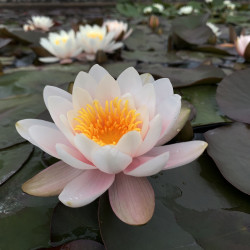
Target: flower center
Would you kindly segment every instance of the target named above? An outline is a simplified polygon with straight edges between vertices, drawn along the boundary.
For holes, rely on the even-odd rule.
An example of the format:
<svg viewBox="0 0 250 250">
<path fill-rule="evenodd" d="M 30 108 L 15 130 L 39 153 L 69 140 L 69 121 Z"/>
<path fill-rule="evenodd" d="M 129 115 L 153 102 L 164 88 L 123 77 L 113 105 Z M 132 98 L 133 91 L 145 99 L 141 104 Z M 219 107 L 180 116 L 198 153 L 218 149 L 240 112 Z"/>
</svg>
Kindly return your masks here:
<svg viewBox="0 0 250 250">
<path fill-rule="evenodd" d="M 140 124 L 143 122 L 136 118 L 141 114 L 137 113 L 135 109 L 129 109 L 128 104 L 129 104 L 127 99 L 124 103 L 123 101 L 117 97 L 110 101 L 106 101 L 105 106 L 106 107 L 102 107 L 98 100 L 94 100 L 92 105 L 88 104 L 86 108 L 81 108 L 78 112 L 78 116 L 74 119 L 79 123 L 74 127 L 75 132 L 85 134 L 89 138 L 97 143 L 102 146 L 109 144 L 116 145 L 122 136 L 130 131 L 141 131 Z"/>
<path fill-rule="evenodd" d="M 63 38 L 57 39 L 54 41 L 56 45 L 59 45 L 61 43 L 66 43 L 68 39 L 67 37 Z"/>
<path fill-rule="evenodd" d="M 87 35 L 88 38 L 99 39 L 99 40 L 103 40 L 103 34 L 102 33 L 94 32 L 88 32 Z"/>
</svg>

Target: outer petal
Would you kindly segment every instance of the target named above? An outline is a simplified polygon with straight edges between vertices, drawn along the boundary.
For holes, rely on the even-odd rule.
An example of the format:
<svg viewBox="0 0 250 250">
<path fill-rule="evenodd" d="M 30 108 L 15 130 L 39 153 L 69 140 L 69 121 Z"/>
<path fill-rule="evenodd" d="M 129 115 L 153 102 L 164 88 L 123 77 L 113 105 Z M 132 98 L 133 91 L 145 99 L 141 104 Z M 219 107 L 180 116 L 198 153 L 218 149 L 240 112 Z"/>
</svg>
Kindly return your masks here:
<svg viewBox="0 0 250 250">
<path fill-rule="evenodd" d="M 117 81 L 120 87 L 122 95 L 126 93 L 131 93 L 134 95 L 139 92 L 142 88 L 142 81 L 139 74 L 138 73 L 133 67 L 129 67 L 121 73 L 117 79 Z"/>
<path fill-rule="evenodd" d="M 156 80 L 154 83 L 155 90 L 156 94 L 156 98 L 157 104 L 159 104 L 169 96 L 173 95 L 174 94 L 172 85 L 169 79 L 167 78 L 163 78 Z"/>
<path fill-rule="evenodd" d="M 81 171 L 83 170 L 76 169 L 69 166 L 65 163 L 61 161 L 59 161 L 42 171 L 26 182 L 22 185 L 22 187 L 23 191 L 31 195 L 40 196 L 52 196 L 57 195 L 62 191 L 66 184 L 76 177 L 83 172 Z"/>
<path fill-rule="evenodd" d="M 142 142 L 142 139 L 140 133 L 136 131 L 130 131 L 121 137 L 119 141 L 115 147 L 120 151 L 128 155 L 133 157 L 134 155 L 134 154 Z"/>
<path fill-rule="evenodd" d="M 135 156 L 139 156 L 145 153 L 153 148 L 158 140 L 160 136 L 162 129 L 162 119 L 160 115 L 156 115 L 152 121 L 150 122 L 148 131 L 142 143 L 139 148 L 135 154 Z"/>
<path fill-rule="evenodd" d="M 124 170 L 132 161 L 132 157 L 128 155 L 121 152 L 116 148 L 114 146 L 106 145 L 107 146 L 100 147 L 96 149 L 96 150 L 92 152 L 92 161 L 97 168 L 102 171 L 109 174 L 115 174 L 120 172 Z"/>
<path fill-rule="evenodd" d="M 54 126 L 54 128 L 52 127 L 48 127 L 37 125 L 33 126 L 31 126 L 28 131 L 31 138 L 35 143 L 35 145 L 36 145 L 41 148 L 41 149 L 54 157 L 59 158 L 59 157 L 56 150 L 56 144 L 59 143 L 64 144 L 70 147 L 71 147 L 70 143 L 69 142 L 61 132 Z"/>
<path fill-rule="evenodd" d="M 87 104 L 88 104 L 92 105 L 93 101 L 92 97 L 91 96 L 88 91 L 79 87 L 74 87 L 73 100 L 73 105 L 75 110 L 77 111 L 81 109 L 82 108 L 86 108 Z"/>
<path fill-rule="evenodd" d="M 16 123 L 16 127 L 17 131 L 23 138 L 27 140 L 31 143 L 37 146 L 36 142 L 30 137 L 29 130 L 30 127 L 33 126 L 37 125 L 46 127 L 54 129 L 56 128 L 55 124 L 50 122 L 36 119 L 23 119 L 25 120 L 21 120 Z"/>
<path fill-rule="evenodd" d="M 98 64 L 94 64 L 96 65 L 93 65 L 89 71 L 89 74 L 95 79 L 98 84 L 102 78 L 106 75 L 109 74 L 108 71 L 99 65 Z"/>
<path fill-rule="evenodd" d="M 66 185 L 62 192 L 59 196 L 60 201 L 66 205 L 72 207 L 80 207 L 89 204 L 97 198 L 107 190 L 111 186 L 115 179 L 115 175 L 106 174 L 98 170 L 87 170 L 83 172 L 83 173 Z"/>
<path fill-rule="evenodd" d="M 84 170 L 89 169 L 95 169 L 97 168 L 83 156 L 77 149 L 61 144 L 56 144 L 56 150 L 60 159 L 72 167 Z"/>
<path fill-rule="evenodd" d="M 39 57 L 39 61 L 46 63 L 51 63 L 58 62 L 60 59 L 56 57 Z"/>
<path fill-rule="evenodd" d="M 181 166 L 187 164 L 191 162 L 200 156 L 206 148 L 208 144 L 206 142 L 202 141 L 188 141 L 190 142 L 185 142 L 168 145 L 153 148 L 152 150 L 147 153 L 152 156 L 157 156 L 163 153 L 164 152 L 169 152 L 170 156 L 168 161 L 167 164 L 164 169 L 169 169 Z"/>
<path fill-rule="evenodd" d="M 125 174 L 137 177 L 141 177 L 150 176 L 156 174 L 162 170 L 166 165 L 169 158 L 169 152 L 165 152 L 155 157 L 151 157 L 150 155 L 145 154 L 136 158 L 133 159 L 133 161 L 124 171 Z"/>
<path fill-rule="evenodd" d="M 162 145 L 169 141 L 173 138 L 179 133 L 186 123 L 188 121 L 191 110 L 188 108 L 184 107 L 180 109 L 182 110 L 181 111 L 178 117 L 178 118 L 173 126 L 165 133 L 164 132 L 164 136 L 157 142 L 156 146 Z"/>
<path fill-rule="evenodd" d="M 45 86 L 43 93 L 43 96 L 46 107 L 48 108 L 48 98 L 51 96 L 58 96 L 68 100 L 70 102 L 72 102 L 72 95 L 66 91 L 63 91 L 65 90 L 52 86 L 47 86 L 49 85 Z"/>
<path fill-rule="evenodd" d="M 73 96 L 76 87 L 80 87 L 80 88 L 84 89 L 89 92 L 92 97 L 95 95 L 97 85 L 97 81 L 95 80 L 93 76 L 85 72 L 81 72 L 83 71 L 79 72 L 75 80 L 73 90 Z"/>
<path fill-rule="evenodd" d="M 123 173 L 116 175 L 115 181 L 109 190 L 109 198 L 112 209 L 119 219 L 128 224 L 135 225 L 141 225 L 147 223 L 151 218 L 153 214 L 155 205 L 155 200 L 153 188 L 149 182 L 146 178 L 139 178 L 125 175 Z"/>
</svg>

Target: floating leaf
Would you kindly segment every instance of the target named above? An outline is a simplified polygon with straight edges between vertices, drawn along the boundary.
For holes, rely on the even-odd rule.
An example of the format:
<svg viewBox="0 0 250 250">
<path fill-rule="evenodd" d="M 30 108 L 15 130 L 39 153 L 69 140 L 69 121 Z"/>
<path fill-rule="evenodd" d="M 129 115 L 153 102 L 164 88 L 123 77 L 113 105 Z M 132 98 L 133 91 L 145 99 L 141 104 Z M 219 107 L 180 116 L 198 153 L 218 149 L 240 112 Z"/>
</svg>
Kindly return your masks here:
<svg viewBox="0 0 250 250">
<path fill-rule="evenodd" d="M 250 86 L 249 82 L 250 76 L 250 69 L 240 71 L 236 72 L 224 78 L 219 85 L 217 89 L 216 95 L 216 99 L 221 110 L 224 113 L 229 117 L 234 120 L 247 123 L 250 123 Z"/>
<path fill-rule="evenodd" d="M 1 185 L 18 171 L 23 165 L 26 162 L 33 150 L 33 145 L 31 144 L 20 144 L 4 150 L 0 150 L 0 185 Z"/>
<path fill-rule="evenodd" d="M 230 183 L 243 192 L 250 194 L 250 184 L 249 180 L 250 172 L 249 166 L 250 158 L 249 152 L 250 148 L 250 129 L 247 125 L 240 123 L 233 123 L 235 124 L 226 127 L 222 127 L 211 130 L 205 133 L 205 137 L 209 145 L 208 150 L 209 155 L 213 158 L 216 164 L 223 175 Z"/>
<path fill-rule="evenodd" d="M 217 83 L 225 76 L 224 72 L 220 69 L 214 66 L 200 66 L 196 68 L 188 69 L 174 68 L 163 66 L 160 64 L 150 64 L 142 63 L 137 66 L 138 71 L 142 73 L 146 73 L 144 72 L 150 73 L 159 78 L 160 77 L 165 77 L 169 78 L 174 87 L 181 87 L 188 86 L 196 84 L 201 84 L 205 83 L 208 84 Z"/>
</svg>

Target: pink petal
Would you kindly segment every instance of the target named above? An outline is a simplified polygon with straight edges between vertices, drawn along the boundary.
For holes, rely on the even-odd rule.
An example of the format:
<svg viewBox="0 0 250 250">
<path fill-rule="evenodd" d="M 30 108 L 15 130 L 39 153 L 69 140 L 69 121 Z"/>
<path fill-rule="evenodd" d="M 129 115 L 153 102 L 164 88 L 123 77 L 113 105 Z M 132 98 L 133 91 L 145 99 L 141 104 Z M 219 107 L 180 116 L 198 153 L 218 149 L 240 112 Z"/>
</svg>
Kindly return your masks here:
<svg viewBox="0 0 250 250">
<path fill-rule="evenodd" d="M 59 157 L 56 150 L 56 144 L 59 143 L 64 144 L 70 147 L 72 146 L 69 142 L 61 132 L 55 127 L 47 127 L 39 125 L 35 125 L 30 127 L 28 131 L 31 138 L 39 148 L 40 148 L 47 153 L 53 156 L 54 157 L 59 158 Z"/>
<path fill-rule="evenodd" d="M 95 79 L 98 84 L 104 76 L 108 74 L 109 74 L 104 68 L 97 64 L 93 65 L 89 71 L 89 74 Z"/>
<path fill-rule="evenodd" d="M 177 135 L 182 129 L 186 123 L 188 121 L 191 110 L 190 109 L 186 107 L 182 107 L 179 115 L 178 118 L 172 127 L 168 130 L 166 130 L 164 134 L 158 142 L 157 142 L 156 146 L 159 146 L 164 144 L 169 141 Z"/>
<path fill-rule="evenodd" d="M 168 145 L 157 147 L 155 147 L 150 151 L 147 153 L 152 156 L 157 156 L 165 152 L 169 152 L 170 155 L 167 164 L 164 169 L 169 169 L 181 166 L 187 164 L 191 162 L 200 156 L 206 148 L 208 144 L 206 142 L 202 141 L 188 141 L 190 142 L 185 142 Z"/>
<path fill-rule="evenodd" d="M 142 139 L 140 133 L 136 131 L 130 131 L 121 137 L 119 141 L 116 145 L 115 147 L 120 151 L 128 155 L 133 157 L 134 154 L 142 142 Z"/>
<path fill-rule="evenodd" d="M 48 99 L 48 109 L 53 120 L 57 126 L 63 133 L 68 139 L 68 140 L 72 142 L 73 140 L 73 134 L 70 125 L 66 119 L 68 111 L 73 110 L 73 106 L 72 103 L 65 99 L 61 97 L 57 96 L 50 96 Z"/>
<path fill-rule="evenodd" d="M 56 150 L 58 154 L 58 155 L 62 161 L 75 168 L 82 169 L 82 170 L 89 169 L 95 169 L 97 168 L 83 156 L 77 149 L 61 144 L 56 144 Z"/>
<path fill-rule="evenodd" d="M 97 84 L 96 80 L 90 74 L 80 71 L 82 72 L 79 72 L 75 80 L 73 88 L 73 96 L 76 88 L 77 87 L 84 89 L 93 97 L 95 95 Z"/>
<path fill-rule="evenodd" d="M 129 67 L 121 73 L 117 79 L 117 81 L 119 85 L 121 90 L 121 94 L 130 93 L 134 95 L 139 92 L 142 88 L 142 81 L 139 74 L 138 73 L 133 67 Z"/>
<path fill-rule="evenodd" d="M 140 75 L 142 82 L 143 86 L 144 85 L 148 83 L 153 83 L 155 81 L 152 75 L 148 73 L 145 73 Z"/>
<path fill-rule="evenodd" d="M 48 98 L 51 96 L 58 96 L 68 100 L 68 101 L 72 102 L 72 95 L 66 91 L 65 91 L 62 89 L 52 86 L 45 86 L 44 90 L 43 91 L 43 96 L 46 107 L 48 108 Z"/>
<path fill-rule="evenodd" d="M 63 162 L 59 161 L 39 173 L 30 179 L 22 185 L 22 190 L 27 193 L 31 195 L 38 196 L 52 196 L 60 194 L 60 193 L 68 182 L 69 182 L 83 172 L 82 170 L 76 169 L 69 166 Z"/>
<path fill-rule="evenodd" d="M 115 174 L 120 172 L 124 170 L 132 161 L 132 157 L 128 155 L 121 152 L 116 148 L 114 146 L 106 145 L 107 146 L 100 147 L 93 151 L 92 156 L 92 161 L 97 168 L 103 172 L 110 174 Z"/>
<path fill-rule="evenodd" d="M 174 95 L 173 88 L 171 83 L 169 79 L 167 78 L 162 78 L 155 81 L 154 84 L 156 95 L 157 104 L 159 105 L 162 101 L 166 99 L 167 96 L 171 96 Z"/>
<path fill-rule="evenodd" d="M 139 92 L 135 95 L 135 99 L 136 107 L 138 108 L 142 106 L 146 106 L 148 110 L 149 114 L 149 118 L 150 120 L 154 117 L 155 113 L 156 102 L 156 98 L 154 86 L 152 83 L 148 83 L 143 86 L 140 92 Z"/>
<path fill-rule="evenodd" d="M 120 96 L 120 90 L 119 86 L 114 78 L 108 74 L 101 79 L 97 88 L 95 98 L 96 99 L 104 106 L 106 101 L 110 101 L 117 97 L 119 98 Z"/>
<path fill-rule="evenodd" d="M 89 204 L 97 198 L 107 190 L 111 186 L 115 179 L 115 175 L 106 174 L 98 170 L 87 170 L 67 184 L 59 196 L 59 200 L 67 206 L 74 207 L 80 207 Z"/>
<path fill-rule="evenodd" d="M 74 138 L 74 142 L 77 148 L 84 156 L 85 157 L 91 162 L 93 162 L 92 160 L 92 156 L 93 152 L 97 149 L 100 148 L 100 145 L 99 145 L 92 140 L 88 138 L 88 137 L 83 134 L 76 134 Z"/>
<path fill-rule="evenodd" d="M 158 112 L 161 116 L 163 120 L 163 126 L 162 133 L 160 139 L 164 137 L 164 141 L 167 141 L 171 139 L 172 137 L 171 131 L 172 129 L 175 125 L 179 116 L 181 108 L 181 97 L 178 95 L 174 95 L 172 96 L 168 96 L 162 103 L 157 106 L 157 110 Z"/>
<path fill-rule="evenodd" d="M 75 111 L 78 111 L 82 108 L 86 108 L 87 104 L 88 104 L 92 105 L 93 101 L 93 100 L 91 96 L 88 91 L 79 87 L 74 87 L 74 90 L 72 98 L 73 100 L 73 104 Z"/>
<path fill-rule="evenodd" d="M 139 148 L 135 154 L 135 156 L 139 156 L 142 155 L 153 148 L 158 140 L 160 136 L 162 129 L 162 119 L 160 115 L 156 115 L 153 120 L 150 121 L 149 128 L 147 133 L 142 143 Z"/>
<path fill-rule="evenodd" d="M 166 165 L 169 158 L 169 152 L 165 152 L 155 157 L 145 154 L 143 155 L 133 159 L 133 161 L 124 171 L 125 174 L 137 177 L 143 177 L 150 176 L 156 174 L 162 170 L 163 170 Z"/>
<path fill-rule="evenodd" d="M 147 178 L 143 177 L 139 178 L 125 175 L 123 173 L 116 175 L 115 181 L 109 190 L 109 198 L 112 209 L 119 219 L 128 224 L 133 225 L 141 225 L 147 223 L 151 218 L 153 214 L 155 205 L 155 201 L 154 192 L 152 187 Z"/>
<path fill-rule="evenodd" d="M 41 120 L 35 119 L 26 119 L 22 120 L 19 120 L 16 124 L 16 129 L 19 134 L 25 139 L 29 141 L 31 143 L 37 146 L 34 140 L 30 137 L 29 130 L 31 126 L 40 125 L 42 126 L 51 128 L 56 129 L 56 127 L 54 123 L 49 122 Z"/>
</svg>

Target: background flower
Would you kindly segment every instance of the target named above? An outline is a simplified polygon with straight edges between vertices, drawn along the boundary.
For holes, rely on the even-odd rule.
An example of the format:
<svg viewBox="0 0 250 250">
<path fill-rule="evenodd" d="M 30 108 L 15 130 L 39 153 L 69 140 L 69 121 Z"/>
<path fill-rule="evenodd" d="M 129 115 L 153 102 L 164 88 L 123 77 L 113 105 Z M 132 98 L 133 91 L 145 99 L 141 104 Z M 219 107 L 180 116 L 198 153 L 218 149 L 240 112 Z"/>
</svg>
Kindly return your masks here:
<svg viewBox="0 0 250 250">
<path fill-rule="evenodd" d="M 48 31 L 54 24 L 53 20 L 51 18 L 44 16 L 33 16 L 32 15 L 31 20 L 28 20 L 28 24 L 25 24 L 23 27 L 25 31 L 31 30 L 40 29 L 44 31 Z"/>
<path fill-rule="evenodd" d="M 72 95 L 56 87 L 48 86 L 44 89 L 44 101 L 55 123 L 32 119 L 20 120 L 16 125 L 17 130 L 23 137 L 49 154 L 62 160 L 42 171 L 23 185 L 23 191 L 33 195 L 42 196 L 59 195 L 59 199 L 66 205 L 72 207 L 79 207 L 89 204 L 107 190 L 109 190 L 109 198 L 112 209 L 121 220 L 129 224 L 137 225 L 146 223 L 152 217 L 155 205 L 153 189 L 146 177 L 164 170 L 184 165 L 196 159 L 206 148 L 207 143 L 200 141 L 193 141 L 168 145 L 160 146 L 173 138 L 187 121 L 189 115 L 180 114 L 181 106 L 181 97 L 173 93 L 173 89 L 169 80 L 165 78 L 154 81 L 153 77 L 149 74 L 139 75 L 135 69 L 131 67 L 122 72 L 116 81 L 104 68 L 94 65 L 88 73 L 80 72 L 75 81 Z"/>
<path fill-rule="evenodd" d="M 244 56 L 245 51 L 247 47 L 250 42 L 250 35 L 245 36 L 243 35 L 242 35 L 238 37 L 237 38 L 235 42 L 235 45 L 236 49 L 239 54 L 239 55 Z"/>
<path fill-rule="evenodd" d="M 39 60 L 46 63 L 59 61 L 62 63 L 72 62 L 71 58 L 75 57 L 81 53 L 82 49 L 77 43 L 75 36 L 75 33 L 72 29 L 68 32 L 61 30 L 60 33 L 49 33 L 48 38 L 41 38 L 40 43 L 43 47 L 53 55 L 56 57 L 40 57 Z"/>
</svg>

